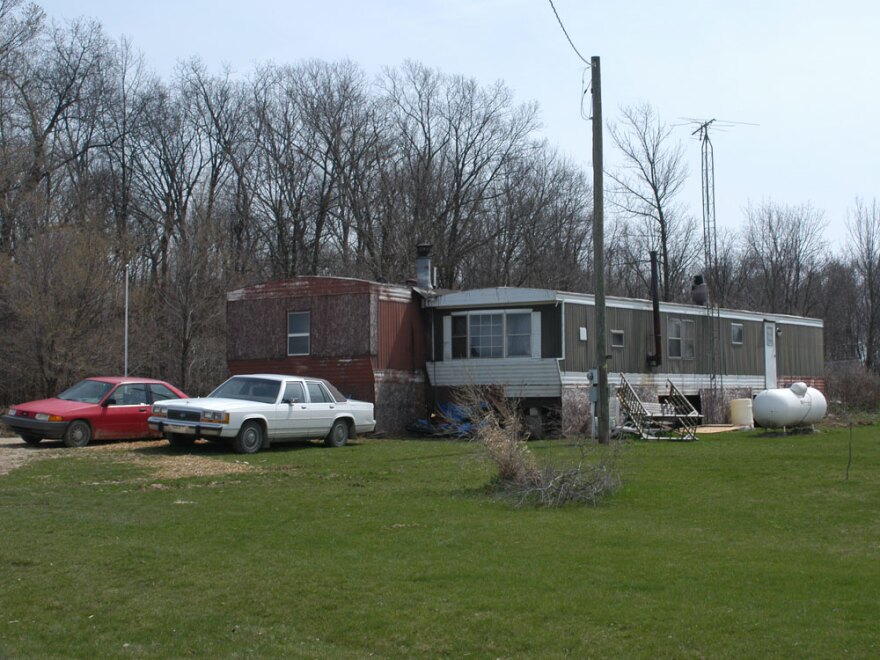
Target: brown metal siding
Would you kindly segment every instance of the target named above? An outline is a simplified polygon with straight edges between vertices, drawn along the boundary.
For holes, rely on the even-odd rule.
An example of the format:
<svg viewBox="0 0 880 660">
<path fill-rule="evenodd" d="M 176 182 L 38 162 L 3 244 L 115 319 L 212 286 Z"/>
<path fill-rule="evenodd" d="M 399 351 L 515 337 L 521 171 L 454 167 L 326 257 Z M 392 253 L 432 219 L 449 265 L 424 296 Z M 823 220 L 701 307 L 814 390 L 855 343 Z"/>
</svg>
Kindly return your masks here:
<svg viewBox="0 0 880 660">
<path fill-rule="evenodd" d="M 723 348 L 724 375 L 759 375 L 764 373 L 763 323 L 754 321 L 721 319 L 720 343 Z M 731 324 L 741 324 L 743 328 L 743 342 L 740 346 L 731 343 Z"/>
<path fill-rule="evenodd" d="M 417 371 L 423 368 L 425 359 L 424 350 L 424 332 L 420 307 L 417 302 L 405 303 L 379 299 L 378 304 L 378 368 L 408 371 Z"/>
<path fill-rule="evenodd" d="M 798 378 L 819 378 L 823 376 L 824 369 L 823 348 L 823 329 L 819 328 L 777 323 L 777 371 L 779 379 Z"/>
<path fill-rule="evenodd" d="M 560 368 L 564 371 L 583 372 L 596 367 L 595 352 L 595 318 L 594 307 L 586 305 L 573 303 L 564 303 L 564 322 L 565 359 L 560 363 Z M 579 339 L 579 331 L 580 327 L 586 327 L 588 340 L 584 342 Z"/>
<path fill-rule="evenodd" d="M 630 373 L 647 371 L 647 357 L 649 346 L 653 347 L 653 322 L 650 310 L 638 310 L 608 307 L 606 311 L 607 335 L 606 345 L 611 356 L 609 363 L 609 371 Z M 611 330 L 622 330 L 624 334 L 624 348 L 613 348 L 611 340 Z"/>
<path fill-rule="evenodd" d="M 653 350 L 653 318 L 650 310 L 638 310 L 606 306 L 606 349 L 611 358 L 608 363 L 610 372 L 644 372 L 648 370 L 647 361 L 648 352 Z M 565 360 L 560 364 L 563 371 L 583 372 L 596 367 L 596 315 L 594 306 L 574 303 L 565 303 Z M 611 342 L 612 330 L 621 330 L 624 334 L 624 348 L 612 347 Z M 587 342 L 579 340 L 581 327 L 587 327 Z"/>
</svg>

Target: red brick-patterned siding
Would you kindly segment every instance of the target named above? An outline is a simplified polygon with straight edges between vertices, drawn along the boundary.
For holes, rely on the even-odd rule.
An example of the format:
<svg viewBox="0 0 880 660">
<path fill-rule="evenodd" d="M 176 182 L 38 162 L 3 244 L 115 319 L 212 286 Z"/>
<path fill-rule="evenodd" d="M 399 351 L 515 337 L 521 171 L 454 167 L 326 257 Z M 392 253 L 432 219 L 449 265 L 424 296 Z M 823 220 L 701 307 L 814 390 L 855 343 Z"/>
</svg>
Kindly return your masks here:
<svg viewBox="0 0 880 660">
<path fill-rule="evenodd" d="M 778 379 L 778 388 L 786 388 L 797 382 L 802 382 L 811 387 L 815 388 L 824 394 L 826 392 L 825 383 L 825 378 L 821 377 L 785 377 Z"/>
<path fill-rule="evenodd" d="M 348 294 L 344 295 L 308 296 L 297 298 L 272 298 L 266 299 L 229 301 L 227 305 L 227 360 L 270 358 L 278 359 L 287 356 L 287 314 L 291 312 L 310 312 L 311 336 L 310 354 L 318 357 L 345 356 L 365 356 L 371 354 L 370 327 L 370 298 L 368 294 Z"/>
</svg>

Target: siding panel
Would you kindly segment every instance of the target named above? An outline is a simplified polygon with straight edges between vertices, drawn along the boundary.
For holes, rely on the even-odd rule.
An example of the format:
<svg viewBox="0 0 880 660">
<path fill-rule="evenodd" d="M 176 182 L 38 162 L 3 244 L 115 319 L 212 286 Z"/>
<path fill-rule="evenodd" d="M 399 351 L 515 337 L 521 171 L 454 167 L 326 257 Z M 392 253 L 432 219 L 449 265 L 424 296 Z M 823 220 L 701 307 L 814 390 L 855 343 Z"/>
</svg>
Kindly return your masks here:
<svg viewBox="0 0 880 660">
<path fill-rule="evenodd" d="M 559 397 L 561 393 L 561 382 L 556 359 L 521 359 L 481 359 L 455 360 L 428 363 L 427 370 L 431 384 L 436 387 L 458 387 L 472 385 L 503 385 L 508 396 L 521 398 L 528 397 Z"/>
<path fill-rule="evenodd" d="M 421 371 L 425 362 L 424 347 L 424 333 L 420 308 L 417 302 L 405 303 L 380 299 L 378 303 L 378 369 Z"/>
<path fill-rule="evenodd" d="M 823 333 L 822 328 L 813 328 L 781 323 L 776 325 L 780 333 L 777 342 L 777 370 L 779 379 L 802 378 L 818 378 L 824 376 L 823 339 Z"/>
</svg>

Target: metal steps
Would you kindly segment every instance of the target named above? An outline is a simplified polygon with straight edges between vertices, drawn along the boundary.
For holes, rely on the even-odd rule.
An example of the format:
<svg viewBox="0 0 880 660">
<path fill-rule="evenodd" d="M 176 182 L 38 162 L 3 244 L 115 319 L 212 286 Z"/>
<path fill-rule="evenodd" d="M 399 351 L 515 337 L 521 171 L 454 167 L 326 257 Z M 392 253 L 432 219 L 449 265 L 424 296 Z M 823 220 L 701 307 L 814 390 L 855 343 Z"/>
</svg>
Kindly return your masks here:
<svg viewBox="0 0 880 660">
<path fill-rule="evenodd" d="M 671 381 L 667 379 L 668 393 L 663 403 L 643 402 L 624 376 L 620 373 L 620 385 L 617 390 L 617 396 L 623 412 L 622 430 L 630 430 L 646 440 L 697 440 L 696 430 L 701 420 L 701 416 L 686 397 L 679 391 Z"/>
</svg>

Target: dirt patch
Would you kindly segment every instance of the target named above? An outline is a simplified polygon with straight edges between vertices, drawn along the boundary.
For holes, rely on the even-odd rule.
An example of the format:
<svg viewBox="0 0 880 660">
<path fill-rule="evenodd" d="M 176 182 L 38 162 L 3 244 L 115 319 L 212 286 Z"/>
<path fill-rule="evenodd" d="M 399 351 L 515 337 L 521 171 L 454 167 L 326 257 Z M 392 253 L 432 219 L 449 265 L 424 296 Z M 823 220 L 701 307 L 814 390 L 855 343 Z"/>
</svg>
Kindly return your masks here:
<svg viewBox="0 0 880 660">
<path fill-rule="evenodd" d="M 37 456 L 34 451 L 36 448 L 30 447 L 17 438 L 0 438 L 0 475 L 3 475 L 23 465 Z"/>
<path fill-rule="evenodd" d="M 108 460 L 130 463 L 144 467 L 153 473 L 154 478 L 172 480 L 192 477 L 215 476 L 253 472 L 256 468 L 245 460 L 230 461 L 194 454 L 149 454 L 149 450 L 167 447 L 167 441 L 161 440 L 111 442 L 101 442 L 79 449 L 70 449 L 57 442 L 45 441 L 38 446 L 29 446 L 17 437 L 0 438 L 0 475 L 6 474 L 33 460 L 62 457 L 81 454 L 98 453 L 106 454 Z M 195 446 L 197 450 L 202 447 L 201 443 Z"/>
</svg>

